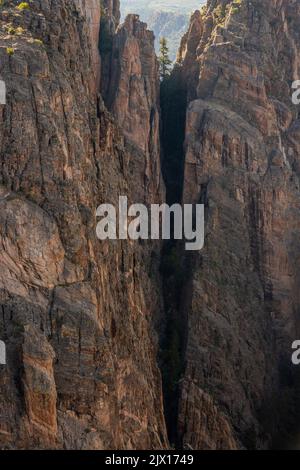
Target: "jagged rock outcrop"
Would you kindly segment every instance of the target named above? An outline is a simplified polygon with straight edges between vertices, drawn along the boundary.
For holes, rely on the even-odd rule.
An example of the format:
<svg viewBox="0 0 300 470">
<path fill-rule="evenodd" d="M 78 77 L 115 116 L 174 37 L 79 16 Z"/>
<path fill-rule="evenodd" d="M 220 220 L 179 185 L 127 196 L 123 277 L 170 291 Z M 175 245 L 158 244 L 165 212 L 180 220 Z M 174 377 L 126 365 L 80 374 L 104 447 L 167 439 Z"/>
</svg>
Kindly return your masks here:
<svg viewBox="0 0 300 470">
<path fill-rule="evenodd" d="M 180 69 L 182 79 L 186 85 L 186 90 L 190 100 L 196 98 L 195 89 L 197 85 L 198 77 L 198 70 L 199 66 L 196 55 L 199 44 L 199 38 L 202 38 L 204 26 L 201 12 L 196 10 L 191 17 L 190 24 L 188 30 L 182 39 L 177 56 L 177 61 L 180 65 L 184 61 L 184 68 Z"/>
<path fill-rule="evenodd" d="M 28 10 L 16 11 L 14 0 L 0 7 L 0 48 L 1 78 L 7 83 L 7 106 L 1 106 L 0 121 L 1 197 L 1 223 L 0 336 L 7 346 L 7 364 L 0 369 L 0 448 L 130 449 L 168 447 L 163 412 L 160 373 L 156 362 L 157 342 L 153 324 L 161 315 L 161 298 L 158 269 L 160 245 L 145 245 L 128 241 L 100 242 L 96 237 L 96 208 L 103 202 L 117 204 L 119 195 L 127 195 L 132 201 L 135 186 L 144 187 L 144 178 L 139 182 L 130 162 L 132 157 L 121 130 L 95 93 L 95 62 L 91 45 L 94 27 L 82 13 L 92 11 L 93 2 L 81 2 L 85 8 L 81 12 L 73 0 L 33 0 Z"/>
<path fill-rule="evenodd" d="M 112 46 L 115 33 L 120 21 L 120 4 L 119 0 L 103 0 L 101 6 L 100 40 L 99 46 L 102 64 L 101 73 L 101 92 L 104 99 L 106 102 L 106 97 L 110 84 L 110 79 L 112 71 L 111 67 L 112 61 Z"/>
<path fill-rule="evenodd" d="M 183 41 L 177 71 L 188 84 L 187 93 L 189 102 L 186 125 L 183 203 L 202 202 L 206 205 L 206 241 L 204 251 L 189 260 L 192 273 L 183 307 L 188 319 L 184 377 L 180 388 L 178 430 L 181 442 L 188 447 L 213 449 L 264 448 L 270 445 L 272 435 L 282 431 L 282 418 L 294 413 L 296 378 L 291 363 L 291 344 L 299 335 L 299 263 L 300 249 L 299 122 L 298 109 L 291 101 L 291 83 L 299 74 L 300 40 L 299 36 L 300 2 L 276 0 L 254 1 L 243 0 L 239 2 L 223 1 L 209 1 L 206 11 L 194 13 L 188 33 Z"/>
<path fill-rule="evenodd" d="M 92 56 L 94 72 L 96 77 L 96 90 L 98 91 L 100 86 L 100 82 L 101 72 L 99 44 L 100 30 L 101 8 L 101 0 L 75 0 L 75 4 L 77 4 L 81 14 L 86 20 L 87 25 L 90 35 L 90 44 L 92 48 Z"/>
<path fill-rule="evenodd" d="M 139 173 L 138 180 L 140 180 L 144 173 L 147 192 L 159 199 L 163 193 L 163 186 L 160 167 L 159 102 L 159 69 L 154 47 L 154 34 L 147 30 L 147 25 L 139 20 L 138 15 L 128 15 L 123 24 L 119 26 L 113 40 L 111 66 L 111 76 L 106 98 L 107 105 L 114 115 L 126 138 L 135 150 L 133 159 Z M 150 198 L 146 195 L 146 200 Z"/>
<path fill-rule="evenodd" d="M 113 35 L 120 21 L 120 0 L 103 0 L 102 5 L 102 7 L 109 20 L 110 27 L 111 33 L 112 31 Z"/>
</svg>

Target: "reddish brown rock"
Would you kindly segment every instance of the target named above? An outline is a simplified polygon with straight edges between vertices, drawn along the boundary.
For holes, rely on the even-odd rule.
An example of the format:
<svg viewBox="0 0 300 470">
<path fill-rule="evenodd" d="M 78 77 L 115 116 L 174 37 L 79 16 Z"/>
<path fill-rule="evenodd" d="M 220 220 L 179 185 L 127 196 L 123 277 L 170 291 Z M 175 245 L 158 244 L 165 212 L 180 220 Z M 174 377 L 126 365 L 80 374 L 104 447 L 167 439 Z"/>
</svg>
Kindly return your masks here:
<svg viewBox="0 0 300 470">
<path fill-rule="evenodd" d="M 114 33 L 120 21 L 120 1 L 118 0 L 103 0 L 103 8 L 104 12 L 108 17 L 110 21 L 111 29 L 112 33 Z"/>
<path fill-rule="evenodd" d="M 31 1 L 29 10 L 16 14 L 15 2 L 0 10 L 0 51 L 1 77 L 7 84 L 7 104 L 0 112 L 1 206 L 1 270 L 0 301 L 1 307 L 0 336 L 7 346 L 7 366 L 1 366 L 0 385 L 0 447 L 11 449 L 20 448 L 109 449 L 166 448 L 168 444 L 163 413 L 160 373 L 157 364 L 157 339 L 153 324 L 162 314 L 161 289 L 158 270 L 160 247 L 124 241 L 100 242 L 96 237 L 96 208 L 103 202 L 118 204 L 119 195 L 127 195 L 132 201 L 137 187 L 145 195 L 147 178 L 145 166 L 139 174 L 131 163 L 132 154 L 124 143 L 122 132 L 95 94 L 95 69 L 89 21 L 72 1 Z M 5 28 L 9 22 L 14 28 L 23 27 L 16 36 L 8 34 Z M 83 12 L 90 12 L 91 3 L 82 2 Z M 8 55 L 6 47 L 13 47 L 15 53 Z"/>
<path fill-rule="evenodd" d="M 57 419 L 56 412 L 57 394 L 54 376 L 53 363 L 55 357 L 55 353 L 43 334 L 31 325 L 26 325 L 24 332 L 24 342 L 22 348 L 23 355 L 22 359 L 24 367 L 23 383 L 27 417 L 28 421 L 25 425 L 25 430 L 30 434 L 30 439 L 35 440 L 37 443 L 42 442 L 43 438 L 51 444 L 55 444 L 57 433 Z"/>
<path fill-rule="evenodd" d="M 154 47 L 154 34 L 147 30 L 147 25 L 139 20 L 138 15 L 128 15 L 124 23 L 118 27 L 113 40 L 111 66 L 111 75 L 106 100 L 109 107 L 116 119 L 129 144 L 135 148 L 132 162 L 138 170 L 138 182 L 144 173 L 147 194 L 140 196 L 159 201 L 163 201 L 163 185 L 160 168 L 159 101 L 159 69 Z M 135 193 L 135 197 L 139 197 L 139 193 Z"/>
<path fill-rule="evenodd" d="M 82 16 L 85 17 L 90 36 L 90 46 L 92 49 L 92 58 L 94 71 L 96 78 L 96 84 L 98 90 L 100 86 L 100 78 L 101 74 L 100 67 L 100 59 L 99 42 L 100 30 L 101 8 L 101 4 L 100 0 L 75 0 Z"/>
<path fill-rule="evenodd" d="M 298 116 L 296 107 L 291 102 L 291 82 L 300 73 L 298 61 L 300 46 L 297 30 L 299 22 L 299 2 L 263 1 L 242 1 L 238 6 L 228 2 L 208 2 L 208 9 L 201 20 L 199 14 L 194 15 L 189 33 L 182 47 L 182 75 L 187 76 L 192 72 L 189 82 L 194 89 L 187 89 L 190 100 L 187 112 L 185 151 L 184 202 L 203 202 L 206 206 L 206 248 L 193 259 L 194 272 L 185 302 L 188 318 L 188 338 L 185 356 L 186 366 L 179 408 L 179 433 L 185 445 L 195 448 L 222 449 L 239 448 L 264 448 L 270 444 L 271 434 L 281 427 L 279 423 L 288 413 L 284 403 L 293 396 L 293 374 L 291 362 L 291 343 L 298 335 L 299 287 L 300 223 L 299 160 L 300 156 L 297 141 Z M 278 420 L 274 419 L 274 409 L 280 410 Z M 220 9 L 220 4 L 229 8 Z"/>
<path fill-rule="evenodd" d="M 162 244 L 153 242 L 111 241 L 100 242 L 96 237 L 96 207 L 103 202 L 117 204 L 120 195 L 127 195 L 130 202 L 164 202 L 164 189 L 160 168 L 158 67 L 153 45 L 153 35 L 136 15 L 130 15 L 120 27 L 119 1 L 103 1 L 102 12 L 94 0 L 58 0 L 54 2 L 33 0 L 28 11 L 16 12 L 16 0 L 0 8 L 0 72 L 7 85 L 7 105 L 0 108 L 0 242 L 0 303 L 1 307 L 0 336 L 7 346 L 7 365 L 0 370 L 0 446 L 4 449 L 165 449 L 169 447 L 165 422 L 175 422 L 175 443 L 187 449 L 258 449 L 270 447 L 275 434 L 285 432 L 284 422 L 296 413 L 297 375 L 291 365 L 291 342 L 299 336 L 300 226 L 299 144 L 300 130 L 297 107 L 291 104 L 291 83 L 299 74 L 299 1 L 276 0 L 209 1 L 207 12 L 196 12 L 180 49 L 176 76 L 188 99 L 185 139 L 183 201 L 206 204 L 206 238 L 204 251 L 181 258 L 170 275 L 178 277 L 173 301 L 164 310 L 160 269 Z M 178 415 L 164 416 L 161 374 L 158 367 L 158 341 L 158 332 L 170 332 L 172 349 L 164 350 L 177 383 L 170 383 L 172 400 L 179 390 Z M 97 96 L 100 73 L 97 38 L 100 29 L 101 95 Z M 180 313 L 180 332 L 176 329 L 176 313 Z M 166 408 L 177 412 L 177 401 Z"/>
</svg>

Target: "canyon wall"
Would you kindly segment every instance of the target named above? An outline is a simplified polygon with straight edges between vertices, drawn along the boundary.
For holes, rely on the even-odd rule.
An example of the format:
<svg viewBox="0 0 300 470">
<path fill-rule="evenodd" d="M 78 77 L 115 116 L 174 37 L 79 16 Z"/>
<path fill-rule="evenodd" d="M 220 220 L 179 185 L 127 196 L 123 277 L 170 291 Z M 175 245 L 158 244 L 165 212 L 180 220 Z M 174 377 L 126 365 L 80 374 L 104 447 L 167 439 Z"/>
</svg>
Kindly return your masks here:
<svg viewBox="0 0 300 470">
<path fill-rule="evenodd" d="M 194 13 L 178 54 L 178 63 L 160 98 L 159 69 L 154 50 L 154 37 L 137 15 L 131 15 L 120 25 L 119 0 L 59 0 L 32 0 L 29 9 L 17 11 L 18 1 L 5 2 L 0 8 L 0 76 L 7 84 L 7 105 L 0 105 L 0 308 L 0 337 L 7 346 L 7 365 L 0 367 L 0 448 L 5 449 L 168 449 L 171 445 L 187 449 L 261 449 L 271 447 L 277 434 L 282 435 L 296 423 L 299 380 L 291 364 L 291 344 L 299 335 L 300 227 L 300 131 L 298 109 L 291 101 L 291 82 L 299 77 L 300 38 L 299 34 L 300 0 L 209 0 L 206 9 Z M 204 251 L 189 254 L 173 241 L 163 247 L 161 241 L 99 241 L 96 237 L 96 209 L 102 202 L 118 206 L 119 196 L 128 196 L 128 203 L 161 203 L 165 201 L 206 204 L 206 237 Z M 163 165 L 166 188 L 161 174 Z"/>
<path fill-rule="evenodd" d="M 282 416 L 295 415 L 293 400 L 297 378 L 293 372 L 291 361 L 291 344 L 299 335 L 300 226 L 299 145 L 299 122 L 298 109 L 291 101 L 291 82 L 299 76 L 300 39 L 299 34 L 300 2 L 275 0 L 231 2 L 210 0 L 206 9 L 193 15 L 189 30 L 183 39 L 178 58 L 177 72 L 187 87 L 188 106 L 186 121 L 183 203 L 204 203 L 206 208 L 206 239 L 204 251 L 188 258 L 190 278 L 182 302 L 182 310 L 188 319 L 184 378 L 180 386 L 178 425 L 179 441 L 189 448 L 228 449 L 269 447 L 271 434 L 282 433 Z"/>
<path fill-rule="evenodd" d="M 74 1 L 35 0 L 30 3 L 30 9 L 18 13 L 15 7 L 18 2 L 10 2 L 0 8 L 0 51 L 1 77 L 7 84 L 7 106 L 1 106 L 0 121 L 1 195 L 1 273 L 0 300 L 1 308 L 0 333 L 7 346 L 7 366 L 1 366 L 0 383 L 0 448 L 129 449 L 136 448 L 166 448 L 167 439 L 163 413 L 160 373 L 156 362 L 157 336 L 153 327 L 154 319 L 160 318 L 162 309 L 158 268 L 160 246 L 126 241 L 100 241 L 96 239 L 96 209 L 102 202 L 118 205 L 119 195 L 127 195 L 131 201 L 137 186 L 148 196 L 149 176 L 146 166 L 136 172 L 132 149 L 126 144 L 122 131 L 104 105 L 100 95 L 96 96 L 95 55 L 96 47 L 90 43 L 97 37 L 97 28 L 93 2 L 81 2 L 82 11 Z M 144 148 L 139 151 L 146 162 L 146 152 Z M 17 34 L 7 31 L 7 23 Z"/>
<path fill-rule="evenodd" d="M 157 198 L 157 202 L 161 201 L 164 187 L 161 175 L 160 152 L 160 134 L 159 130 L 160 118 L 159 67 L 154 48 L 154 34 L 147 30 L 147 25 L 141 22 L 138 15 L 128 15 L 124 23 L 118 27 L 113 39 L 111 59 L 111 73 L 107 92 L 106 101 L 108 108 L 115 117 L 128 143 L 132 148 L 133 159 L 138 173 L 137 181 L 143 181 L 143 187 L 145 184 L 146 193 L 142 195 L 136 187 L 135 198 L 140 201 L 149 200 L 149 192 L 151 202 L 155 202 L 153 196 Z M 144 182 L 142 174 L 145 178 Z"/>
<path fill-rule="evenodd" d="M 94 71 L 96 78 L 96 86 L 98 91 L 100 84 L 100 78 L 101 74 L 100 63 L 100 57 L 99 44 L 100 30 L 101 8 L 101 4 L 100 0 L 75 0 L 75 4 L 78 8 L 81 14 L 85 19 L 87 28 L 89 32 L 90 37 L 89 37 L 92 50 L 92 58 Z"/>
</svg>

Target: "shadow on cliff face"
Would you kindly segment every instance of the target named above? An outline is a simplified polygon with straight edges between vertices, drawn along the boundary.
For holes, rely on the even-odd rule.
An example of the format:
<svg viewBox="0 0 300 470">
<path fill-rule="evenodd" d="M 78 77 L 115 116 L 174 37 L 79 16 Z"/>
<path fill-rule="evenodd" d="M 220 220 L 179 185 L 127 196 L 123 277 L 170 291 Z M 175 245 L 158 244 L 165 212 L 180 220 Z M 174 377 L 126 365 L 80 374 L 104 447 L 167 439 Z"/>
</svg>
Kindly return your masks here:
<svg viewBox="0 0 300 470">
<path fill-rule="evenodd" d="M 186 338 L 187 324 L 182 305 L 183 294 L 187 272 L 183 252 L 183 247 L 180 242 L 173 240 L 165 242 L 162 252 L 160 270 L 162 275 L 165 312 L 165 320 L 160 339 L 160 353 L 159 362 L 162 375 L 164 400 L 165 417 L 171 446 L 181 447 L 177 429 L 179 390 L 179 385 L 184 369 L 184 358 Z M 164 179 L 166 186 L 166 194 L 167 204 L 181 203 L 183 187 L 184 163 L 184 150 L 186 107 L 187 101 L 185 88 L 175 68 L 172 74 L 161 83 L 161 117 L 162 169 Z"/>
<path fill-rule="evenodd" d="M 162 118 L 161 135 L 163 156 L 162 159 L 162 170 L 167 190 L 167 204 L 180 203 L 182 198 L 184 170 L 184 150 L 185 130 L 187 99 L 187 92 L 179 73 L 175 66 L 171 76 L 165 79 L 161 84 L 161 120 Z"/>
<path fill-rule="evenodd" d="M 191 297 L 191 288 L 194 270 L 202 271 L 200 266 L 195 267 L 194 255 L 186 254 L 180 242 L 172 240 L 164 244 L 160 266 L 163 282 L 165 313 L 165 321 L 161 333 L 159 362 L 162 375 L 163 385 L 165 416 L 170 442 L 173 446 L 179 449 L 183 447 L 182 438 L 184 434 L 180 428 L 178 417 L 179 413 L 180 386 L 185 370 L 185 361 L 188 326 L 187 314 Z M 259 422 L 262 431 L 258 432 L 255 426 L 237 430 L 243 448 L 257 449 L 260 443 L 267 442 L 269 446 L 278 449 L 299 447 L 299 429 L 294 427 L 299 420 L 299 409 L 297 398 L 299 387 L 298 380 L 291 371 L 289 366 L 283 366 L 289 362 L 287 358 L 279 359 L 277 364 L 274 358 L 274 375 L 280 384 L 269 388 L 265 398 L 253 412 Z M 179 71 L 175 69 L 170 77 L 161 84 L 161 140 L 163 153 L 162 158 L 162 169 L 167 191 L 167 201 L 169 205 L 182 202 L 185 158 L 184 146 L 187 102 L 186 88 L 182 82 Z M 252 230 L 250 234 L 253 263 L 258 274 L 262 263 L 260 259 L 260 232 Z M 258 227 L 256 216 L 257 212 L 256 201 L 253 195 L 250 199 L 250 227 Z M 270 313 L 273 308 L 273 300 L 269 287 L 265 285 L 265 304 L 270 303 Z M 201 202 L 207 206 L 207 186 L 203 184 L 199 193 Z M 279 370 L 275 369 L 279 363 Z"/>
</svg>

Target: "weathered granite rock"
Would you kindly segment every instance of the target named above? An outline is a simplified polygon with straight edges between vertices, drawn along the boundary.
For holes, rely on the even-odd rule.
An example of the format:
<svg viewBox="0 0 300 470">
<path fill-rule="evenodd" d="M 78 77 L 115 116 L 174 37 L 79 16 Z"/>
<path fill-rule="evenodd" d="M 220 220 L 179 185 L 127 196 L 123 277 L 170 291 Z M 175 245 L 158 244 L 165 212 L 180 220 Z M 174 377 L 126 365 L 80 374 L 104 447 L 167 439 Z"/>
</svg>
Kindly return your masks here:
<svg viewBox="0 0 300 470">
<path fill-rule="evenodd" d="M 184 38 L 180 59 L 182 76 L 188 78 L 188 96 L 190 101 L 187 112 L 183 202 L 203 202 L 206 206 L 206 240 L 204 252 L 193 257 L 191 264 L 193 270 L 184 305 L 188 320 L 188 336 L 185 357 L 186 369 L 181 387 L 178 426 L 181 442 L 190 448 L 226 449 L 237 448 L 264 448 L 270 445 L 271 435 L 281 430 L 282 418 L 286 417 L 295 389 L 291 360 L 291 343 L 299 334 L 299 300 L 300 212 L 298 108 L 292 104 L 290 83 L 300 75 L 299 2 L 243 0 L 237 4 L 229 1 L 209 1 L 207 12 L 193 15 L 189 34 Z"/>
<path fill-rule="evenodd" d="M 145 181 L 147 192 L 144 196 L 149 202 L 149 197 L 154 202 L 153 196 L 158 200 L 162 201 L 164 191 L 160 167 L 160 141 L 159 124 L 160 120 L 159 111 L 159 69 L 154 47 L 154 34 L 147 30 L 147 25 L 141 22 L 138 15 L 128 15 L 124 23 L 119 26 L 113 38 L 111 61 L 111 74 L 108 89 L 106 95 L 106 104 L 115 117 L 129 144 L 133 146 L 135 155 L 132 160 L 138 172 L 137 181 L 141 180 L 143 173 L 146 177 Z M 138 192 L 135 197 L 139 196 Z"/>
<path fill-rule="evenodd" d="M 107 94 L 110 87 L 110 83 L 112 71 L 111 67 L 112 63 L 112 58 L 113 42 L 116 30 L 120 21 L 120 4 L 119 0 L 103 0 L 102 5 L 101 12 L 100 35 L 100 42 L 99 46 L 102 64 L 101 71 L 101 92 L 104 99 L 106 101 Z"/>
<path fill-rule="evenodd" d="M 97 91 L 100 87 L 101 69 L 101 63 L 99 47 L 100 28 L 101 10 L 101 0 L 75 0 L 82 16 L 86 19 L 87 25 L 90 35 L 90 45 L 92 49 L 92 58 L 95 76 L 96 76 L 96 81 Z"/>
<path fill-rule="evenodd" d="M 119 195 L 128 195 L 131 202 L 137 186 L 145 193 L 146 167 L 140 181 L 131 164 L 132 154 L 125 145 L 122 132 L 95 93 L 95 48 L 90 45 L 94 26 L 89 23 L 94 2 L 81 2 L 83 10 L 78 10 L 78 2 L 57 0 L 30 1 L 30 9 L 18 13 L 13 2 L 0 8 L 0 74 L 7 84 L 7 105 L 0 110 L 1 210 L 1 228 L 0 335 L 7 348 L 7 365 L 0 368 L 0 447 L 10 449 L 23 448 L 106 449 L 164 448 L 168 446 L 163 413 L 160 373 L 157 364 L 157 340 L 153 324 L 161 315 L 162 308 L 158 267 L 160 246 L 127 241 L 101 242 L 96 238 L 96 208 L 103 202 L 118 204 Z M 6 29 L 8 24 L 17 31 L 14 35 Z M 13 48 L 13 53 L 7 53 L 7 47 Z"/>
<path fill-rule="evenodd" d="M 110 22 L 111 28 L 112 33 L 115 33 L 115 31 L 120 21 L 120 0 L 103 0 L 103 9 L 108 17 Z"/>
<path fill-rule="evenodd" d="M 29 10 L 16 11 L 17 1 L 6 2 L 0 9 L 0 76 L 7 84 L 7 106 L 0 106 L 0 209 L 0 337 L 7 346 L 7 365 L 0 368 L 0 447 L 4 449 L 164 449 L 169 446 L 163 410 L 161 378 L 157 360 L 158 342 L 155 326 L 165 329 L 161 279 L 159 271 L 161 244 L 156 242 L 100 241 L 96 238 L 96 208 L 102 202 L 118 204 L 119 195 L 127 195 L 130 202 L 164 202 L 164 189 L 160 169 L 158 68 L 153 45 L 153 36 L 134 14 L 119 26 L 119 1 L 103 1 L 102 10 L 94 0 L 32 0 Z M 207 235 L 204 251 L 185 257 L 187 270 L 182 278 L 181 321 L 184 351 L 176 352 L 174 363 L 184 362 L 184 374 L 178 382 L 179 397 L 176 435 L 179 445 L 189 449 L 210 449 L 267 448 L 295 410 L 296 376 L 291 365 L 291 342 L 299 336 L 300 219 L 300 129 L 298 108 L 291 103 L 291 81 L 299 77 L 299 1 L 269 0 L 210 0 L 206 11 L 194 14 L 178 55 L 177 80 L 187 93 L 188 104 L 186 124 L 183 202 L 205 202 Z M 97 39 L 100 32 L 100 62 Z M 100 68 L 102 97 L 99 93 Z M 174 303 L 179 305 L 179 292 Z"/>
</svg>

